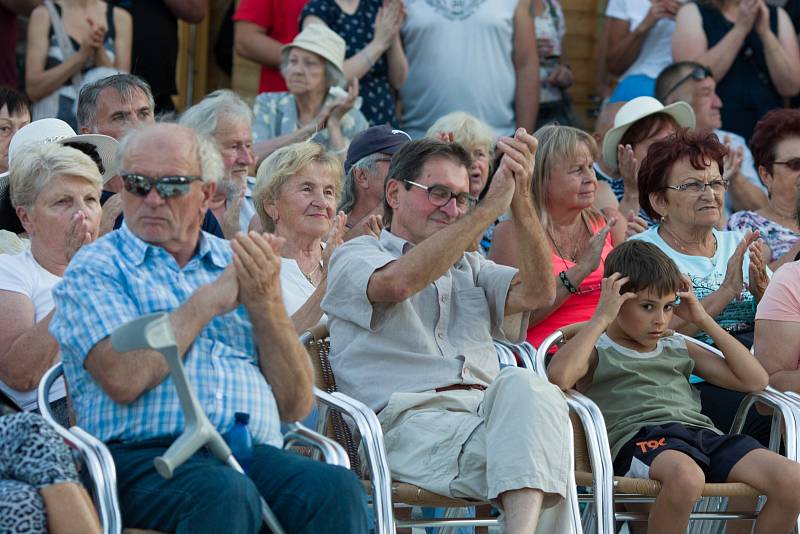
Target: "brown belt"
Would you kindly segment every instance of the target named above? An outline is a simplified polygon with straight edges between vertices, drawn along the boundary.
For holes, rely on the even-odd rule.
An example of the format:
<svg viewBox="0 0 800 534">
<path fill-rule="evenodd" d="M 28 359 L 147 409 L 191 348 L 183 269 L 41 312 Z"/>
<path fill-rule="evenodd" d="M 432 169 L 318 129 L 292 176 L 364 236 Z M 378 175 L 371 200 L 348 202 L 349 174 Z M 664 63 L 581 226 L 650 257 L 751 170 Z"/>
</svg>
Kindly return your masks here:
<svg viewBox="0 0 800 534">
<path fill-rule="evenodd" d="M 440 387 L 435 389 L 436 392 L 442 392 L 458 390 L 478 390 L 482 391 L 486 390 L 486 386 L 478 384 L 455 384 L 450 386 Z"/>
</svg>

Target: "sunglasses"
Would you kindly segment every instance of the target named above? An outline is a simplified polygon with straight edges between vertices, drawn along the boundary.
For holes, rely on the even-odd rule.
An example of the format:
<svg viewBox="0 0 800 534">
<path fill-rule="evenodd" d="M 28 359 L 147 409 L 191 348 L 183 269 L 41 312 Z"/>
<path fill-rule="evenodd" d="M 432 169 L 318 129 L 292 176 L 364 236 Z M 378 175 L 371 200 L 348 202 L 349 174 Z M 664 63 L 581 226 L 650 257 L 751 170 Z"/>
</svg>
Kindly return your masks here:
<svg viewBox="0 0 800 534">
<path fill-rule="evenodd" d="M 126 191 L 141 197 L 147 196 L 153 187 L 163 199 L 184 195 L 190 191 L 192 182 L 203 179 L 199 176 L 165 176 L 158 178 L 151 177 L 134 173 L 125 173 L 121 175 Z"/>
<path fill-rule="evenodd" d="M 676 82 L 665 94 L 662 100 L 666 101 L 667 97 L 685 83 L 691 79 L 697 81 L 701 81 L 714 76 L 708 67 L 702 66 L 693 68 L 691 72 Z"/>
<path fill-rule="evenodd" d="M 796 157 L 788 160 L 782 161 L 772 161 L 766 163 L 773 164 L 777 164 L 786 165 L 790 170 L 795 172 L 800 170 L 800 157 Z"/>
</svg>

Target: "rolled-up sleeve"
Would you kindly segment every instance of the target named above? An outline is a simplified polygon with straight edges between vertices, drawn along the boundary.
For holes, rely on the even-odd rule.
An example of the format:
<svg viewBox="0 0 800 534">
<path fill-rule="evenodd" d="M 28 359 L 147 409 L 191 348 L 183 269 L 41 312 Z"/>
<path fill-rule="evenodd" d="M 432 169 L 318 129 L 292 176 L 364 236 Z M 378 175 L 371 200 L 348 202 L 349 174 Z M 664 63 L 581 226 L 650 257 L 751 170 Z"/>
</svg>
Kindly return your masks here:
<svg viewBox="0 0 800 534">
<path fill-rule="evenodd" d="M 370 279 L 374 272 L 397 259 L 381 248 L 379 242 L 371 237 L 364 236 L 350 241 L 338 247 L 330 259 L 327 290 L 321 304 L 323 311 L 327 314 L 353 323 L 366 330 L 373 331 L 377 328 L 386 306 L 382 305 L 373 306 L 368 297 L 367 290 Z"/>
<path fill-rule="evenodd" d="M 478 255 L 476 284 L 484 289 L 490 312 L 491 332 L 494 339 L 506 340 L 512 343 L 520 343 L 525 340 L 530 316 L 530 312 L 524 312 L 506 316 L 505 312 L 506 302 L 513 278 L 519 271 L 515 268 L 497 264 Z"/>
</svg>

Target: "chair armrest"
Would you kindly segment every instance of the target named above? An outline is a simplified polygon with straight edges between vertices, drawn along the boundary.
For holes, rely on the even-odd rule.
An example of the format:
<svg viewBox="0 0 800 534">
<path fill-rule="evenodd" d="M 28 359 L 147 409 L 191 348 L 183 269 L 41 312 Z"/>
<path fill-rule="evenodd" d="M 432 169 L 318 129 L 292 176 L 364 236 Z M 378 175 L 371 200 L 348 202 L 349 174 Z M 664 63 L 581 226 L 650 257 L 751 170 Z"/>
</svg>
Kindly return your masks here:
<svg viewBox="0 0 800 534">
<path fill-rule="evenodd" d="M 576 390 L 569 390 L 565 392 L 569 409 L 576 414 L 580 420 L 585 432 L 587 449 L 592 467 L 594 492 L 596 505 L 596 518 L 599 532 L 615 532 L 613 462 L 611 457 L 604 419 L 597 405 L 590 399 Z"/>
<path fill-rule="evenodd" d="M 797 432 L 800 415 L 800 397 L 793 399 L 790 393 L 782 393 L 769 386 L 763 391 L 747 394 L 739 405 L 730 432 L 734 433 L 741 433 L 745 422 L 746 416 L 758 401 L 773 409 L 773 417 L 769 443 L 770 449 L 777 452 L 780 446 L 781 438 L 781 420 L 785 429 L 783 436 L 786 450 L 786 457 L 794 461 L 798 461 L 798 439 Z"/>
<path fill-rule="evenodd" d="M 327 464 L 336 465 L 350 469 L 350 462 L 346 452 L 342 446 L 333 440 L 326 437 L 306 427 L 298 422 L 289 425 L 289 431 L 284 434 L 284 449 L 294 445 L 304 445 L 313 447 L 319 450 Z"/>
<path fill-rule="evenodd" d="M 63 368 L 60 362 L 49 369 L 40 382 L 37 392 L 37 400 L 41 415 L 45 420 L 68 445 L 79 452 L 83 460 L 92 484 L 91 488 L 100 518 L 104 534 L 120 534 L 122 527 L 121 514 L 117 495 L 115 466 L 111 454 L 105 444 L 78 426 L 74 426 L 68 429 L 62 426 L 54 419 L 50 410 L 49 399 L 49 394 L 53 385 L 63 374 Z"/>
<path fill-rule="evenodd" d="M 334 409 L 349 417 L 355 424 L 360 434 L 362 448 L 366 456 L 367 465 L 372 483 L 373 509 L 375 516 L 376 532 L 394 532 L 394 522 L 392 506 L 391 474 L 386 456 L 382 430 L 376 415 L 372 410 L 362 403 L 339 392 L 329 393 L 315 387 L 314 391 L 318 402 L 328 409 Z M 324 410 L 320 410 L 320 418 L 326 418 Z"/>
</svg>

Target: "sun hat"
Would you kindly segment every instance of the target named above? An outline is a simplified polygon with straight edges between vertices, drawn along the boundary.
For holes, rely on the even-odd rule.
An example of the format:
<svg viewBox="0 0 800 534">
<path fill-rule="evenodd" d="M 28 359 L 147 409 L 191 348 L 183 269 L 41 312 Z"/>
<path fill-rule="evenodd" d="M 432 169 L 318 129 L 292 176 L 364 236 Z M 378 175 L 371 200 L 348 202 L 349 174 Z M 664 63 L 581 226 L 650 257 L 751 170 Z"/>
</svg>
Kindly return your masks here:
<svg viewBox="0 0 800 534">
<path fill-rule="evenodd" d="M 105 171 L 102 175 L 103 184 L 107 182 L 115 173 L 114 165 L 118 143 L 115 139 L 109 136 L 97 134 L 83 134 L 79 135 L 64 121 L 54 118 L 45 118 L 30 123 L 19 129 L 12 138 L 9 145 L 8 153 L 9 169 L 16 153 L 20 153 L 27 146 L 45 144 L 55 142 L 64 144 L 68 142 L 92 144 L 96 149 L 103 165 Z M 8 186 L 8 171 L 0 175 L 0 197 Z"/>
<path fill-rule="evenodd" d="M 392 155 L 398 151 L 405 144 L 411 141 L 410 136 L 405 132 L 386 125 L 377 125 L 366 129 L 354 136 L 349 145 L 344 165 L 345 172 L 348 172 L 353 165 L 360 160 L 365 157 L 379 152 Z"/>
<path fill-rule="evenodd" d="M 633 124 L 644 118 L 657 113 L 663 113 L 669 115 L 683 128 L 694 128 L 696 124 L 694 111 L 688 103 L 681 101 L 665 106 L 655 98 L 647 96 L 641 96 L 629 101 L 619 109 L 614 119 L 614 127 L 607 132 L 603 140 L 602 153 L 604 161 L 613 169 L 617 169 L 617 147 L 624 135 Z"/>
<path fill-rule="evenodd" d="M 341 78 L 345 79 L 343 68 L 346 46 L 344 39 L 324 24 L 312 23 L 305 28 L 296 36 L 292 42 L 288 43 L 281 48 L 282 54 L 287 54 L 292 47 L 296 47 L 317 54 L 326 60 L 341 73 Z"/>
</svg>

